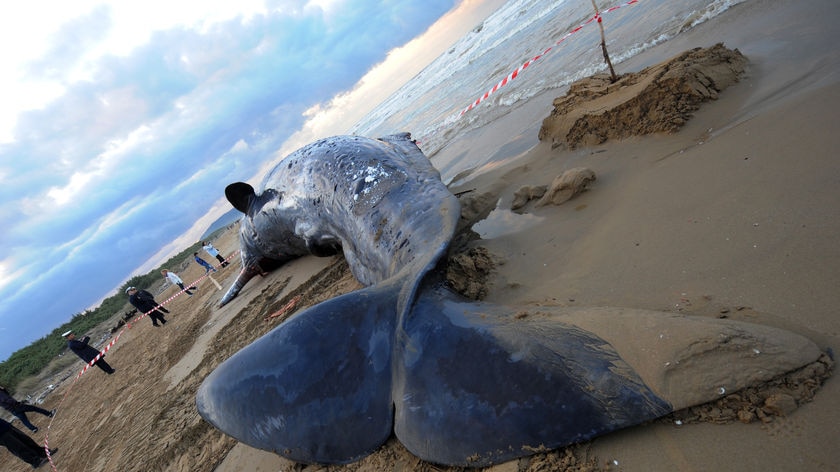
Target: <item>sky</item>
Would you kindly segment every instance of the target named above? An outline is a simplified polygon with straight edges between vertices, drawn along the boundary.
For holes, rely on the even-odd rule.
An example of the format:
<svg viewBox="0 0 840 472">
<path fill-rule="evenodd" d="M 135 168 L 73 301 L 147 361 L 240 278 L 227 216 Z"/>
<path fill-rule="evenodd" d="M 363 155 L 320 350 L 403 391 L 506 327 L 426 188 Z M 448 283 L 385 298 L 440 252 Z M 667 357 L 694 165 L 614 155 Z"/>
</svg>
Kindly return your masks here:
<svg viewBox="0 0 840 472">
<path fill-rule="evenodd" d="M 231 208 L 222 195 L 228 182 L 245 181 L 256 186 L 267 169 L 278 159 L 313 140 L 347 132 L 360 118 L 496 9 L 503 0 L 178 0 L 134 2 L 95 0 L 32 0 L 0 6 L 0 225 L 0 361 L 110 296 L 131 276 L 146 273 L 197 241 L 212 222 Z"/>
</svg>

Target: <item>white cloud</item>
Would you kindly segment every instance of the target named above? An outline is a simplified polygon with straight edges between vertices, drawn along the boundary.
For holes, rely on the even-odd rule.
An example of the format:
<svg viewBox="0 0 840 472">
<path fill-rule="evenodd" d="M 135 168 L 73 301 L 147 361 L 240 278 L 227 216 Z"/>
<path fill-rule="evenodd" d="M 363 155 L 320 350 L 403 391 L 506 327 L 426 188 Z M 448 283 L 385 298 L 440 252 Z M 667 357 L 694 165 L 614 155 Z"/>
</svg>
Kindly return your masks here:
<svg viewBox="0 0 840 472">
<path fill-rule="evenodd" d="M 308 10 L 316 8 L 321 10 L 328 17 L 336 10 L 336 6 L 342 3 L 342 0 L 309 0 L 303 10 Z"/>
<path fill-rule="evenodd" d="M 69 83 L 92 80 L 97 70 L 97 62 L 105 55 L 125 56 L 138 47 L 148 42 L 154 32 L 182 28 L 204 32 L 217 23 L 237 18 L 247 21 L 259 14 L 265 14 L 264 2 L 260 0 L 240 0 L 233 2 L 226 0 L 153 0 L 141 2 L 113 0 L 31 0 L 23 2 L 6 2 L 0 9 L 0 55 L 3 59 L 4 73 L 0 75 L 0 133 L 0 144 L 14 142 L 14 127 L 21 112 L 40 109 L 63 95 Z M 44 57 L 50 50 L 55 39 L 69 42 L 70 38 L 55 38 L 64 26 L 101 8 L 106 9 L 110 25 L 96 24 L 105 34 L 99 37 L 98 43 L 88 50 L 74 66 L 57 76 L 45 77 L 33 76 L 27 72 L 28 65 Z"/>
<path fill-rule="evenodd" d="M 1 289 L 17 278 L 23 271 L 19 267 L 17 271 L 12 270 L 14 266 L 14 261 L 10 259 L 5 259 L 7 260 L 0 261 L 0 289 Z"/>
<path fill-rule="evenodd" d="M 113 25 L 108 36 L 90 56 L 110 54 L 122 56 L 129 54 L 133 49 L 146 43 L 154 32 L 182 28 L 205 32 L 215 24 L 239 17 L 244 21 L 250 20 L 253 16 L 266 13 L 263 0 L 240 0 L 233 2 L 226 0 L 153 0 L 141 2 L 131 2 L 116 0 L 87 1 L 90 10 L 97 6 L 105 5 L 109 10 Z M 77 2 L 66 2 L 71 10 L 78 12 Z"/>
<path fill-rule="evenodd" d="M 277 153 L 277 157 L 284 156 L 312 141 L 332 135 L 346 133 L 350 124 L 354 124 L 372 110 L 374 106 L 389 96 L 441 54 L 455 41 L 475 26 L 476 21 L 485 17 L 503 3 L 503 0 L 465 0 L 455 8 L 443 16 L 426 31 L 403 46 L 389 51 L 387 58 L 364 75 L 353 90 L 335 96 L 326 104 L 317 104 L 303 113 L 307 120 L 302 129 L 296 132 Z M 335 3 L 327 0 L 323 2 L 314 1 L 310 3 L 324 4 Z M 266 172 L 269 166 L 265 166 L 260 172 Z"/>
<path fill-rule="evenodd" d="M 51 198 L 53 203 L 59 206 L 63 206 L 72 201 L 81 193 L 89 182 L 94 178 L 95 174 L 88 172 L 77 172 L 72 175 L 68 184 L 63 187 L 51 187 L 47 192 L 47 196 Z M 46 204 L 52 206 L 51 202 Z"/>
<path fill-rule="evenodd" d="M 230 148 L 229 153 L 233 153 L 245 151 L 249 149 L 249 145 L 248 144 L 244 139 L 240 139 Z"/>
<path fill-rule="evenodd" d="M 63 206 L 80 201 L 80 197 L 93 185 L 108 177 L 116 166 L 120 164 L 131 151 L 141 144 L 152 140 L 153 136 L 150 127 L 143 125 L 133 131 L 123 139 L 113 139 L 106 144 L 107 149 L 95 158 L 89 161 L 86 169 L 73 172 L 65 185 L 50 187 L 46 195 L 51 199 L 43 201 L 40 205 L 41 209 L 56 210 Z"/>
</svg>

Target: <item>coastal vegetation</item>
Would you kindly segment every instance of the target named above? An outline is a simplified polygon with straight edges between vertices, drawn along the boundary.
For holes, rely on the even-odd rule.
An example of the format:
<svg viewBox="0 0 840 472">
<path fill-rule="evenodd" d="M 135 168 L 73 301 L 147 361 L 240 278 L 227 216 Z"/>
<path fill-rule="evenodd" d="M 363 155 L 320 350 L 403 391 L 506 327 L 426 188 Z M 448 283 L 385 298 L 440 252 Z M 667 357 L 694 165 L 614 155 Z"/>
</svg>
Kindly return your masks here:
<svg viewBox="0 0 840 472">
<path fill-rule="evenodd" d="M 67 342 L 61 335 L 69 330 L 79 333 L 88 333 L 118 315 L 120 316 L 133 309 L 128 303 L 125 291 L 128 286 L 151 287 L 161 283 L 160 270 L 165 267 L 176 267 L 188 260 L 192 261 L 193 253 L 201 250 L 201 242 L 196 242 L 146 274 L 133 276 L 118 288 L 115 293 L 104 299 L 99 306 L 73 315 L 70 320 L 55 328 L 49 333 L 25 347 L 16 351 L 6 360 L 0 363 L 0 385 L 4 386 L 13 394 L 24 379 L 37 375 L 47 368 L 54 359 L 67 351 Z M 218 229 L 205 239 L 211 240 L 218 236 L 225 228 Z"/>
</svg>

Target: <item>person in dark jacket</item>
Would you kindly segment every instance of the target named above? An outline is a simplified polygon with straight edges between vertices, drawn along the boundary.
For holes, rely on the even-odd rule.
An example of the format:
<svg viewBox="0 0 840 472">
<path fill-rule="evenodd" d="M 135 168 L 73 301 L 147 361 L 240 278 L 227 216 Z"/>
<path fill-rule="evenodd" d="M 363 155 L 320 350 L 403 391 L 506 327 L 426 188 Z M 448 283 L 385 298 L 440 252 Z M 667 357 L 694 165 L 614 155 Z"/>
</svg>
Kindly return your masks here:
<svg viewBox="0 0 840 472">
<path fill-rule="evenodd" d="M 26 412 L 33 411 L 49 417 L 53 417 L 56 410 L 48 411 L 39 407 L 21 402 L 17 400 L 7 391 L 5 387 L 0 386 L 0 406 L 9 411 L 21 421 L 21 423 L 33 432 L 38 432 L 38 428 L 32 424 L 26 416 Z"/>
<path fill-rule="evenodd" d="M 167 321 L 163 315 L 170 312 L 168 310 L 155 301 L 152 294 L 144 290 L 139 290 L 135 287 L 127 287 L 126 292 L 129 296 L 129 300 L 130 304 L 137 308 L 140 313 L 148 314 L 152 322 L 153 326 L 159 327 L 158 321 L 164 325 Z"/>
<path fill-rule="evenodd" d="M 49 462 L 45 449 L 39 445 L 30 437 L 9 423 L 4 420 L 0 419 L 0 445 L 4 446 L 8 451 L 34 468 L 38 468 Z M 56 453 L 58 449 L 50 449 L 50 456 Z"/>
<path fill-rule="evenodd" d="M 75 339 L 75 334 L 71 331 L 64 332 L 63 336 L 68 340 L 68 347 L 79 357 L 86 362 L 89 363 L 99 354 L 98 350 L 88 344 L 90 337 L 86 335 L 81 341 Z M 104 353 L 95 364 L 109 375 L 114 373 L 115 371 L 104 359 Z"/>
</svg>

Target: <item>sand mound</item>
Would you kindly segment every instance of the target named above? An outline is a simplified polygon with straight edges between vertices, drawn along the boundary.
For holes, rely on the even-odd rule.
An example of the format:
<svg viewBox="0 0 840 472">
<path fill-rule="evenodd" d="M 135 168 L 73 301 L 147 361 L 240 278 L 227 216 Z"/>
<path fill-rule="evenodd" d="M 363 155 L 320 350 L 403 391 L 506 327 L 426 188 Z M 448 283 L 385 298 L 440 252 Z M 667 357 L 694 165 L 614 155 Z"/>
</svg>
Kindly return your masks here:
<svg viewBox="0 0 840 472">
<path fill-rule="evenodd" d="M 566 171 L 554 179 L 550 185 L 523 186 L 514 193 L 514 199 L 510 206 L 512 211 L 520 212 L 531 200 L 539 199 L 534 206 L 559 205 L 587 190 L 589 184 L 596 180 L 596 175 L 590 168 L 578 167 Z"/>
<path fill-rule="evenodd" d="M 447 260 L 446 275 L 447 283 L 457 292 L 470 299 L 481 300 L 486 296 L 488 291 L 487 280 L 493 269 L 495 264 L 488 250 L 482 247 L 476 247 L 468 250 L 467 252 L 453 255 Z"/>
<path fill-rule="evenodd" d="M 555 99 L 553 111 L 543 122 L 539 135 L 541 141 L 551 141 L 554 147 L 565 146 L 570 149 L 600 144 L 609 139 L 618 139 L 659 132 L 674 132 L 684 125 L 701 103 L 717 98 L 719 92 L 738 81 L 744 72 L 747 59 L 737 50 L 729 50 L 720 43 L 710 48 L 695 48 L 663 63 L 646 68 L 640 72 L 622 75 L 614 84 L 607 75 L 598 75 L 583 79 L 571 85 L 567 95 Z"/>
</svg>

